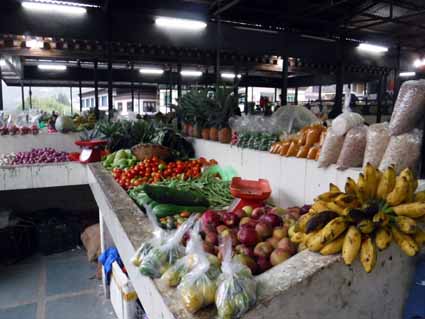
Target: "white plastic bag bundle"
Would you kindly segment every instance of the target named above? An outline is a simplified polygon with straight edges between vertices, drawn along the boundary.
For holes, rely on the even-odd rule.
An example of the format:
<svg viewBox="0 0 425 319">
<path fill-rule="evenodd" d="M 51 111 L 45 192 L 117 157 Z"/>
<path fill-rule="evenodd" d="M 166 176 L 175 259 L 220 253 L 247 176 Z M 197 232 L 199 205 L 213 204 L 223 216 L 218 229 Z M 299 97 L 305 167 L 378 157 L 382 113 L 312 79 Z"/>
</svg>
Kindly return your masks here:
<svg viewBox="0 0 425 319">
<path fill-rule="evenodd" d="M 368 127 L 367 134 L 367 138 L 365 154 L 363 164 L 364 168 L 368 162 L 374 166 L 378 168 L 386 149 L 390 139 L 388 122 L 374 124 Z"/>
<path fill-rule="evenodd" d="M 332 123 L 332 127 L 335 134 L 341 136 L 347 133 L 351 128 L 362 125 L 364 123 L 364 119 L 360 114 L 352 112 L 344 112 L 334 119 Z"/>
<path fill-rule="evenodd" d="M 334 132 L 332 127 L 327 130 L 327 133 L 323 145 L 321 149 L 320 154 L 318 161 L 319 167 L 326 167 L 337 162 L 340 153 L 344 142 L 345 136 L 338 135 Z"/>
<path fill-rule="evenodd" d="M 415 169 L 421 152 L 422 141 L 423 131 L 418 129 L 411 130 L 411 132 L 391 137 L 379 167 L 380 170 L 383 171 L 391 165 L 394 165 L 397 173 L 398 174 L 405 168 Z"/>
<path fill-rule="evenodd" d="M 414 80 L 404 82 L 401 87 L 395 104 L 389 127 L 391 136 L 403 134 L 412 131 L 422 120 L 425 114 L 425 80 L 412 81 Z"/>
<path fill-rule="evenodd" d="M 239 318 L 251 308 L 255 305 L 257 297 L 256 294 L 256 282 L 249 268 L 235 260 L 232 260 L 232 245 L 230 237 L 225 237 L 223 242 L 224 248 L 224 255 L 221 269 L 223 273 L 219 278 L 219 284 L 216 296 L 216 304 L 218 312 L 218 316 L 220 319 Z"/>
<path fill-rule="evenodd" d="M 352 167 L 361 167 L 363 163 L 364 156 L 366 144 L 367 127 L 363 125 L 351 128 L 346 134 L 343 146 L 337 162 L 337 168 L 343 170 Z"/>
</svg>

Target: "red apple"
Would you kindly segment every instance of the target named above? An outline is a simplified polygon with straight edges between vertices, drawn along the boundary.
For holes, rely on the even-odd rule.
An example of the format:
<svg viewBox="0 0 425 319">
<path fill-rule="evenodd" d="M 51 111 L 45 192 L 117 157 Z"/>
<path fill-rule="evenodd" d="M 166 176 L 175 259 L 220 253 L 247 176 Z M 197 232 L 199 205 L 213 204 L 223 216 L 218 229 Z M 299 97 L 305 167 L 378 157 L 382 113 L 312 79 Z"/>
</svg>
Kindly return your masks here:
<svg viewBox="0 0 425 319">
<path fill-rule="evenodd" d="M 273 237 L 279 240 L 284 239 L 282 238 L 288 237 L 288 227 L 285 225 L 281 226 L 283 227 L 278 227 L 274 228 L 273 233 Z"/>
<path fill-rule="evenodd" d="M 277 207 L 273 207 L 270 211 L 270 213 L 275 214 L 279 216 L 281 216 L 285 213 L 285 209 Z"/>
<path fill-rule="evenodd" d="M 291 242 L 289 238 L 284 238 L 279 241 L 277 248 L 279 248 L 286 251 L 290 254 L 292 255 L 293 254 L 296 252 L 296 248 L 294 244 Z"/>
<path fill-rule="evenodd" d="M 247 216 L 251 216 L 253 211 L 253 208 L 250 206 L 245 206 L 241 209 L 246 213 Z"/>
<path fill-rule="evenodd" d="M 271 268 L 272 266 L 270 262 L 269 257 L 259 257 L 257 261 L 257 264 L 259 268 L 260 272 L 264 272 Z"/>
<path fill-rule="evenodd" d="M 214 232 L 209 232 L 207 233 L 206 233 L 205 237 L 205 241 L 213 245 L 216 245 L 218 242 L 218 235 Z"/>
<path fill-rule="evenodd" d="M 285 250 L 280 248 L 276 248 L 272 253 L 270 257 L 270 261 L 271 265 L 275 266 L 285 261 L 291 257 L 291 256 L 292 255 Z"/>
<path fill-rule="evenodd" d="M 242 218 L 239 224 L 240 226 L 245 225 L 252 226 L 250 227 L 255 227 L 256 223 L 257 225 L 257 220 L 254 219 L 249 217 L 245 217 L 243 218 Z"/>
<path fill-rule="evenodd" d="M 249 226 L 245 226 L 240 228 L 237 235 L 238 239 L 241 243 L 246 245 L 249 246 L 253 246 L 257 244 L 259 240 L 258 235 L 254 228 Z"/>
<path fill-rule="evenodd" d="M 229 227 L 233 227 L 239 224 L 239 220 L 238 216 L 232 213 L 227 213 L 223 215 L 223 220 L 224 224 L 228 226 Z"/>
<path fill-rule="evenodd" d="M 270 255 L 273 250 L 273 248 L 271 244 L 267 242 L 261 242 L 257 244 L 254 249 L 254 255 L 258 257 L 266 257 L 270 256 Z"/>
<path fill-rule="evenodd" d="M 243 209 L 238 209 L 232 213 L 237 216 L 239 219 L 239 220 L 247 216 L 247 215 Z"/>
<path fill-rule="evenodd" d="M 250 257 L 254 257 L 254 253 L 252 247 L 249 247 L 243 244 L 240 244 L 235 247 L 235 251 L 240 254 L 242 254 Z"/>
<path fill-rule="evenodd" d="M 283 221 L 281 217 L 275 214 L 269 213 L 260 217 L 260 221 L 268 223 L 273 227 L 278 227 L 282 225 L 283 223 Z"/>
<path fill-rule="evenodd" d="M 273 229 L 270 224 L 260 221 L 255 227 L 255 229 L 260 238 L 265 239 L 271 236 L 273 232 Z"/>
<path fill-rule="evenodd" d="M 258 207 L 254 209 L 252 213 L 251 217 L 255 219 L 259 219 L 261 216 L 265 214 L 265 210 L 264 207 Z"/>
<path fill-rule="evenodd" d="M 204 241 L 203 244 L 204 251 L 211 254 L 216 254 L 215 247 L 211 243 L 207 242 Z"/>
<path fill-rule="evenodd" d="M 225 230 L 226 230 L 229 228 L 225 225 L 220 225 L 216 227 L 216 232 L 219 234 Z"/>
<path fill-rule="evenodd" d="M 273 237 L 271 237 L 267 239 L 266 242 L 268 242 L 273 248 L 277 248 L 279 241 L 279 240 Z"/>
<path fill-rule="evenodd" d="M 220 224 L 221 221 L 220 216 L 216 211 L 211 210 L 207 210 L 207 211 L 203 213 L 202 218 L 202 222 L 203 224 L 210 225 L 215 228 L 216 227 Z"/>
<path fill-rule="evenodd" d="M 257 271 L 257 265 L 254 259 L 246 255 L 242 254 L 239 254 L 235 255 L 234 259 L 244 265 L 250 268 L 251 272 L 254 273 Z"/>
</svg>

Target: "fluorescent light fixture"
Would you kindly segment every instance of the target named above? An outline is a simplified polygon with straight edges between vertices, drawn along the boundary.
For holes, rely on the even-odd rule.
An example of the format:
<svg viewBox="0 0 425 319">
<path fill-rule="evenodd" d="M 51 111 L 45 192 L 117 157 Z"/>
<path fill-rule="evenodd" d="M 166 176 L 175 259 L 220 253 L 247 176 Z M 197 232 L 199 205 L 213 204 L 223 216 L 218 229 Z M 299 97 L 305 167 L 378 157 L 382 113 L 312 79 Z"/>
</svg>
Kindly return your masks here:
<svg viewBox="0 0 425 319">
<path fill-rule="evenodd" d="M 417 68 L 425 66 L 425 59 L 416 59 L 413 64 L 414 67 Z"/>
<path fill-rule="evenodd" d="M 388 51 L 388 48 L 382 46 L 365 43 L 360 43 L 357 48 L 362 51 L 366 52 L 375 53 L 383 53 Z"/>
<path fill-rule="evenodd" d="M 235 78 L 235 74 L 233 73 L 227 73 L 223 72 L 225 73 L 221 73 L 221 77 L 225 79 L 233 79 Z M 242 77 L 241 74 L 238 74 L 237 77 L 239 79 Z"/>
<path fill-rule="evenodd" d="M 192 77 L 198 77 L 202 75 L 202 72 L 201 71 L 191 70 L 183 70 L 179 73 L 183 76 Z"/>
<path fill-rule="evenodd" d="M 417 74 L 414 72 L 402 72 L 398 75 L 401 77 L 413 77 Z"/>
<path fill-rule="evenodd" d="M 0 67 L 6 67 L 7 64 L 5 60 L 4 59 L 0 59 Z"/>
<path fill-rule="evenodd" d="M 26 41 L 26 47 L 33 49 L 41 49 L 45 46 L 44 45 L 43 41 L 39 41 L 35 39 L 30 40 Z"/>
<path fill-rule="evenodd" d="M 51 13 L 55 13 L 75 15 L 81 15 L 86 13 L 87 9 L 84 7 L 67 4 L 59 4 L 64 2 L 57 1 L 57 2 L 53 1 L 49 2 L 35 2 L 25 1 L 21 3 L 25 9 L 42 12 Z"/>
<path fill-rule="evenodd" d="M 205 22 L 197 20 L 183 19 L 178 18 L 162 17 L 157 17 L 155 20 L 155 24 L 160 27 L 170 29 L 177 29 L 194 31 L 198 31 L 206 28 L 207 24 Z"/>
<path fill-rule="evenodd" d="M 159 75 L 162 75 L 164 72 L 164 70 L 157 68 L 149 68 L 145 67 L 147 68 L 140 68 L 139 71 L 142 74 Z"/>
<path fill-rule="evenodd" d="M 67 69 L 66 65 L 54 64 L 39 64 L 38 67 L 38 69 L 42 70 L 51 71 L 65 71 Z"/>
</svg>

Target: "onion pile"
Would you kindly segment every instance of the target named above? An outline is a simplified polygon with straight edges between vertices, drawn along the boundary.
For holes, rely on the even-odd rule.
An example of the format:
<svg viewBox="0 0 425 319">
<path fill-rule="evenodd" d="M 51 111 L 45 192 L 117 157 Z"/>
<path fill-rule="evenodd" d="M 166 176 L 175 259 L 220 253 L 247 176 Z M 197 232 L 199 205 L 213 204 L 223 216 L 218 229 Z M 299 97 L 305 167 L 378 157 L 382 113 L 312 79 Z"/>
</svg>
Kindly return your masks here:
<svg viewBox="0 0 425 319">
<path fill-rule="evenodd" d="M 12 165 L 15 160 L 16 156 L 16 154 L 14 153 L 9 153 L 5 154 L 1 154 L 0 157 L 0 166 L 5 166 Z"/>
<path fill-rule="evenodd" d="M 67 152 L 59 152 L 51 148 L 43 148 L 41 149 L 33 149 L 29 152 L 20 152 L 16 153 L 16 155 L 12 165 L 32 164 L 41 163 L 50 163 L 65 162 L 69 160 Z"/>
</svg>

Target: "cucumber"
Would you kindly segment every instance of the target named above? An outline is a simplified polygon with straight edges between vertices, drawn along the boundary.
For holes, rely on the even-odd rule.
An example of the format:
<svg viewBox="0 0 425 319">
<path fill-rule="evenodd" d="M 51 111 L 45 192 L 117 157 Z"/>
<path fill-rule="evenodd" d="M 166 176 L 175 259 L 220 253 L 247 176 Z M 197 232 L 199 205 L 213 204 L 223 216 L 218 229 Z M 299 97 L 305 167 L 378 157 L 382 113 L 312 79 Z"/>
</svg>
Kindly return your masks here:
<svg viewBox="0 0 425 319">
<path fill-rule="evenodd" d="M 169 204 L 188 206 L 204 206 L 208 207 L 209 205 L 208 199 L 204 196 L 198 193 L 191 191 L 186 191 L 178 190 L 173 188 L 162 186 L 158 186 L 146 184 L 143 189 L 148 196 L 152 199 L 160 203 Z"/>
<path fill-rule="evenodd" d="M 153 208 L 153 212 L 157 218 L 161 218 L 175 215 L 180 213 L 184 211 L 187 211 L 191 213 L 200 213 L 206 211 L 208 207 L 204 206 L 185 206 L 181 205 L 165 204 L 159 204 Z"/>
</svg>

